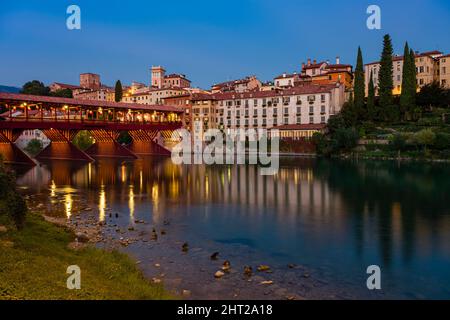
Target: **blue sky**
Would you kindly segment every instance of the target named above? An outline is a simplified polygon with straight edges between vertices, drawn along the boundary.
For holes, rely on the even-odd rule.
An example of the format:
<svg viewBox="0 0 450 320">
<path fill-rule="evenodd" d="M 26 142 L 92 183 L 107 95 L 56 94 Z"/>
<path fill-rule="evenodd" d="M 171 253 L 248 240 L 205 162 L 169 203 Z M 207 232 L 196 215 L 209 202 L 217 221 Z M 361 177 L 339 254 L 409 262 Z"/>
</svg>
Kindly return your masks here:
<svg viewBox="0 0 450 320">
<path fill-rule="evenodd" d="M 88 72 L 100 73 L 103 83 L 110 85 L 119 79 L 126 84 L 134 80 L 149 83 L 150 65 L 162 65 L 171 73 L 184 73 L 193 81 L 193 85 L 208 88 L 214 83 L 254 74 L 264 81 L 285 72 L 299 71 L 301 63 L 308 58 L 333 61 L 338 54 L 341 58 L 341 62 L 355 64 L 357 46 L 362 46 L 365 62 L 379 59 L 382 37 L 387 32 L 393 37 L 395 51 L 402 54 L 404 42 L 408 40 L 413 48 L 420 51 L 438 49 L 450 54 L 450 0 L 377 1 L 351 0 L 282 1 L 268 0 L 185 1 L 137 0 L 130 1 L 78 0 L 29 0 L 25 1 L 2 0 L 0 15 L 0 84 L 19 86 L 29 80 L 37 79 L 49 84 L 54 81 L 77 84 L 79 73 Z M 369 4 L 378 4 L 382 11 L 382 30 L 368 30 L 366 26 L 366 10 Z M 66 9 L 72 3 L 81 7 L 82 30 L 69 31 L 66 27 Z"/>
</svg>

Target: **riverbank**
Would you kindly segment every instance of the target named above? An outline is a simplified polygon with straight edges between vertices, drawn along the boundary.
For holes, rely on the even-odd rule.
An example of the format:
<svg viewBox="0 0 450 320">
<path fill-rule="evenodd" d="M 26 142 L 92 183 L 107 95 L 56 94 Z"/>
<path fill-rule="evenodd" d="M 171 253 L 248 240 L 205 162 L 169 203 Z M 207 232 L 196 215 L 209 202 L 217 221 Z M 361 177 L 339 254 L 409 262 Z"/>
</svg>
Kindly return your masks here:
<svg viewBox="0 0 450 320">
<path fill-rule="evenodd" d="M 136 299 L 165 299 L 170 298 L 161 285 L 153 284 L 146 280 L 133 261 L 126 255 L 117 251 L 108 251 L 78 244 L 74 245 L 75 235 L 66 229 L 44 220 L 41 216 L 34 214 L 28 214 L 24 228 L 20 231 L 15 230 L 5 215 L 0 215 L 0 280 L 0 299 L 44 299 L 85 300 L 123 299 L 127 300 Z M 81 290 L 69 290 L 66 285 L 67 277 L 66 270 L 69 265 L 78 265 L 81 270 Z"/>
</svg>

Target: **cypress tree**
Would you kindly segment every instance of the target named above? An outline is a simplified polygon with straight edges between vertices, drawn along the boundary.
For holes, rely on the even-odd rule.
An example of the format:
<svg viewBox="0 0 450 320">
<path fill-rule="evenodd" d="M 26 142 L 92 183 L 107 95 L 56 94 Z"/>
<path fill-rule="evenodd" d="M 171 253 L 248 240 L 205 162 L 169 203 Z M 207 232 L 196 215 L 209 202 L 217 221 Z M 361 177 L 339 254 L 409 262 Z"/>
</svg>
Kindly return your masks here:
<svg viewBox="0 0 450 320">
<path fill-rule="evenodd" d="M 370 80 L 368 86 L 368 90 L 367 107 L 369 120 L 373 120 L 372 121 L 376 119 L 375 97 L 375 89 L 372 71 L 370 75 Z"/>
<path fill-rule="evenodd" d="M 123 92 L 122 85 L 120 80 L 118 80 L 115 85 L 115 100 L 116 102 L 120 102 L 121 101 L 123 96 Z"/>
<path fill-rule="evenodd" d="M 354 96 L 354 104 L 357 112 L 359 116 L 363 115 L 364 102 L 365 92 L 365 85 L 364 72 L 362 52 L 360 47 L 358 47 L 357 61 L 356 66 L 355 73 Z"/>
<path fill-rule="evenodd" d="M 413 49 L 410 49 L 410 53 L 409 58 L 410 56 L 410 62 L 409 66 L 411 71 L 410 70 L 410 75 L 411 79 L 410 83 L 412 95 L 411 96 L 411 107 L 415 107 L 416 106 L 417 86 L 417 71 L 415 61 L 415 53 Z"/>
<path fill-rule="evenodd" d="M 412 103 L 412 96 L 411 87 L 412 89 L 411 80 L 412 82 L 411 65 L 410 67 L 411 62 L 410 51 L 408 43 L 406 42 L 404 50 L 403 64 L 402 81 L 402 86 L 400 100 L 400 107 L 402 115 L 406 117 L 406 114 L 410 108 Z"/>
<path fill-rule="evenodd" d="M 393 95 L 392 93 L 394 85 L 393 84 L 393 50 L 391 38 L 389 34 L 385 34 L 383 42 L 383 49 L 381 57 L 380 66 L 378 87 L 379 93 L 379 102 L 381 110 L 382 116 L 386 119 L 390 118 L 388 112 L 389 112 L 388 107 L 392 105 L 393 101 Z"/>
</svg>

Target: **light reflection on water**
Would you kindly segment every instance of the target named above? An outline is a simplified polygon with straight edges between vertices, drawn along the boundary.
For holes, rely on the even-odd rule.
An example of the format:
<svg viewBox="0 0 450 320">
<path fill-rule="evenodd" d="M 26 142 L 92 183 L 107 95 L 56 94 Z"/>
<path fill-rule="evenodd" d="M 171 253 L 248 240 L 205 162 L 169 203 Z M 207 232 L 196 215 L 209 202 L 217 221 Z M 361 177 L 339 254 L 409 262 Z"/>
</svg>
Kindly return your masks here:
<svg viewBox="0 0 450 320">
<path fill-rule="evenodd" d="M 68 218 L 84 208 L 77 201 L 81 198 L 98 210 L 99 221 L 104 221 L 108 209 L 127 213 L 131 224 L 137 219 L 144 219 L 159 223 L 168 218 L 187 226 L 185 237 L 194 242 L 239 243 L 261 252 L 273 264 L 294 262 L 325 269 L 330 276 L 348 283 L 365 282 L 365 267 L 375 263 L 382 267 L 385 285 L 396 297 L 415 296 L 450 298 L 450 214 L 447 200 L 450 189 L 450 169 L 446 165 L 382 163 L 378 162 L 320 161 L 305 159 L 282 160 L 279 173 L 275 176 L 260 176 L 257 166 L 175 166 L 168 160 L 147 159 L 127 162 L 112 160 L 101 160 L 93 164 L 84 164 L 55 161 L 29 170 L 19 171 L 18 184 L 29 186 L 26 192 L 47 194 L 50 201 L 62 201 L 65 214 Z"/>
</svg>

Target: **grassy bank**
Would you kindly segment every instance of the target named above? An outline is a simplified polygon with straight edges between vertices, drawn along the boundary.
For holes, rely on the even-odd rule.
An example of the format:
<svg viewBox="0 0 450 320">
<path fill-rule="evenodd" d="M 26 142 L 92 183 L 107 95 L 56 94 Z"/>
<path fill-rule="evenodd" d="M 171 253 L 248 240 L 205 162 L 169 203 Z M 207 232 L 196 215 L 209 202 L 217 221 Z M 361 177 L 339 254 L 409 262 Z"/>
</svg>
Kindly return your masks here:
<svg viewBox="0 0 450 320">
<path fill-rule="evenodd" d="M 89 247 L 76 251 L 68 248 L 68 244 L 74 240 L 74 235 L 68 231 L 45 221 L 38 215 L 28 214 L 24 227 L 20 232 L 16 230 L 6 215 L 0 215 L 0 224 L 7 227 L 7 232 L 0 232 L 0 299 L 162 299 L 169 298 L 161 286 L 149 283 L 138 270 L 135 263 L 125 255 L 117 252 L 109 252 Z M 78 265 L 81 270 L 81 290 L 69 290 L 66 286 L 67 277 L 66 270 L 69 265 Z"/>
</svg>

